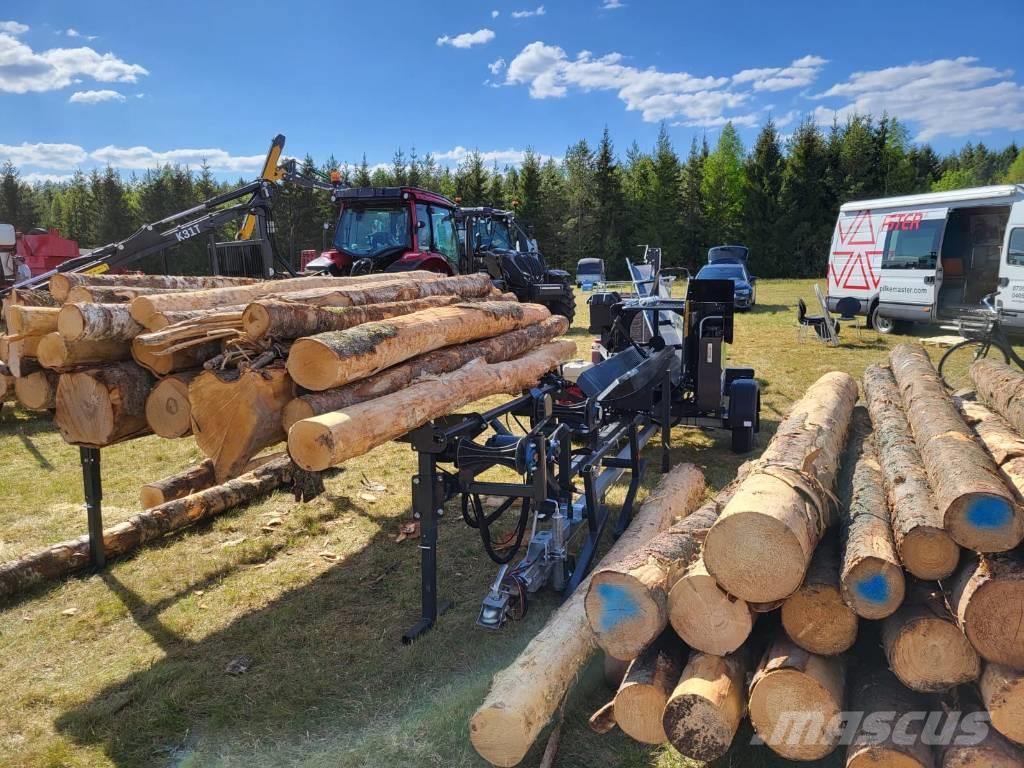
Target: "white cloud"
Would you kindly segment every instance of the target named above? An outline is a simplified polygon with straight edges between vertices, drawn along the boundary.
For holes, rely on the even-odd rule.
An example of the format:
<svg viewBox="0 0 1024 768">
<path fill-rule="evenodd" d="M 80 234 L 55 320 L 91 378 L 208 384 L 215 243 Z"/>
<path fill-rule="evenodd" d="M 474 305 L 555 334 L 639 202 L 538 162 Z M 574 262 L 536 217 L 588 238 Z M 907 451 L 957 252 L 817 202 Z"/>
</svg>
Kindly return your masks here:
<svg viewBox="0 0 1024 768">
<path fill-rule="evenodd" d="M 630 111 L 640 111 L 644 120 L 650 122 L 682 117 L 687 124 L 701 125 L 720 118 L 724 110 L 740 106 L 748 100 L 750 94 L 723 89 L 730 80 L 725 77 L 697 77 L 684 72 L 662 72 L 654 68 L 640 69 L 622 64 L 623 56 L 615 52 L 597 58 L 589 51 L 581 51 L 575 59 L 570 59 L 562 48 L 537 41 L 528 45 L 507 65 L 506 80 L 507 84 L 529 84 L 531 97 L 539 99 L 564 97 L 571 86 L 585 91 L 598 90 L 614 90 Z"/>
<path fill-rule="evenodd" d="M 975 57 L 960 57 L 854 73 L 844 82 L 838 83 L 816 97 L 820 99 L 838 98 L 846 102 L 838 106 L 820 106 L 813 113 L 818 122 L 828 124 L 835 117 L 841 121 L 854 114 L 892 115 L 918 128 L 917 141 L 927 141 L 941 135 L 961 136 L 993 130 L 1024 131 L 1024 86 L 1011 79 L 1013 72 L 978 65 Z"/>
<path fill-rule="evenodd" d="M 495 38 L 495 34 L 491 29 L 484 28 L 471 33 L 464 33 L 451 37 L 445 35 L 437 38 L 436 43 L 439 46 L 449 45 L 456 48 L 468 48 L 476 45 L 485 44 Z"/>
<path fill-rule="evenodd" d="M 237 156 L 219 148 L 187 149 L 178 149 L 166 151 L 157 151 L 144 146 L 126 147 L 116 147 L 111 145 L 92 151 L 89 156 L 100 164 L 129 169 L 147 169 L 166 164 L 174 164 L 198 166 L 205 160 L 213 170 L 229 172 L 255 171 L 261 169 L 266 155 Z"/>
<path fill-rule="evenodd" d="M 496 76 L 500 74 L 504 70 L 506 66 L 506 62 L 504 58 L 499 58 L 488 65 L 488 68 L 491 73 Z"/>
<path fill-rule="evenodd" d="M 46 183 L 46 182 L 61 183 L 69 182 L 74 178 L 74 174 L 68 174 L 46 173 L 34 172 L 32 173 L 20 174 L 20 180 L 31 185 Z"/>
<path fill-rule="evenodd" d="M 745 114 L 735 115 L 730 116 L 722 115 L 713 116 L 707 115 L 696 119 L 672 123 L 673 126 L 680 127 L 703 127 L 708 128 L 721 127 L 731 122 L 734 126 L 751 127 L 756 127 L 762 122 L 762 114 L 758 112 Z"/>
<path fill-rule="evenodd" d="M 68 48 L 56 48 L 37 52 L 10 34 L 0 32 L 0 92 L 20 93 L 58 90 L 80 81 L 83 76 L 104 83 L 122 82 L 135 83 L 139 77 L 150 73 L 141 65 L 128 63 L 111 53 L 99 53 L 90 47 Z"/>
<path fill-rule="evenodd" d="M 19 145 L 0 144 L 0 162 L 10 161 L 17 166 L 27 166 L 47 168 L 72 168 L 84 162 L 88 158 L 88 154 L 81 146 L 63 143 L 36 143 L 30 144 L 26 142 Z"/>
<path fill-rule="evenodd" d="M 66 36 L 73 38 L 81 37 L 81 35 L 75 28 L 69 28 L 65 30 Z"/>
<path fill-rule="evenodd" d="M 17 35 L 25 33 L 29 30 L 29 26 L 15 21 L 0 21 L 0 33 L 6 33 L 12 35 Z"/>
<path fill-rule="evenodd" d="M 829 61 L 819 56 L 808 55 L 794 61 L 787 67 L 756 68 L 744 70 L 733 76 L 733 83 L 752 83 L 755 91 L 778 91 L 806 86 L 813 82 L 817 77 L 822 67 Z"/>
<path fill-rule="evenodd" d="M 498 18 L 500 14 L 500 10 L 492 10 L 491 13 L 491 19 Z"/>
<path fill-rule="evenodd" d="M 525 10 L 515 11 L 511 13 L 511 17 L 517 19 L 528 18 L 536 16 L 544 16 L 546 12 L 544 6 L 540 5 L 535 10 Z"/>
<path fill-rule="evenodd" d="M 525 155 L 525 150 L 519 150 L 511 148 L 504 150 L 479 151 L 485 165 L 491 165 L 495 163 L 500 167 L 507 165 L 512 166 L 517 166 L 521 164 Z M 463 162 L 472 154 L 473 150 L 460 145 L 450 150 L 432 153 L 435 160 L 442 164 L 457 164 Z M 550 159 L 560 160 L 559 157 L 539 153 L 535 153 L 542 163 Z"/>
<path fill-rule="evenodd" d="M 98 90 L 75 91 L 69 98 L 69 103 L 95 104 L 108 101 L 115 101 L 124 102 L 126 97 L 117 91 L 106 89 Z"/>
<path fill-rule="evenodd" d="M 625 7 L 625 4 L 620 1 L 622 0 L 603 0 L 602 7 L 603 10 L 612 10 L 619 9 Z"/>
</svg>

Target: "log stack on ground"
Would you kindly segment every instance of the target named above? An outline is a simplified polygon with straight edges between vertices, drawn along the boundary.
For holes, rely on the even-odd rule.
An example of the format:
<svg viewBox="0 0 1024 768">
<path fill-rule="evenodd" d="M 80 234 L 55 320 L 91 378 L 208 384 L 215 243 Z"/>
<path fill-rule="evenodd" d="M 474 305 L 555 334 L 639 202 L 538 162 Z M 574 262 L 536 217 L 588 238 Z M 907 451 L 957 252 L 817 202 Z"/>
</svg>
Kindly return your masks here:
<svg viewBox="0 0 1024 768">
<path fill-rule="evenodd" d="M 617 725 L 634 740 L 648 744 L 662 744 L 668 739 L 661 720 L 669 698 L 678 683 L 687 655 L 687 649 L 672 630 L 666 630 L 657 640 L 641 652 L 630 664 L 614 698 L 614 714 Z"/>
<path fill-rule="evenodd" d="M 1006 487 L 993 460 L 977 442 L 951 399 L 922 345 L 900 344 L 889 353 L 894 375 L 901 392 L 905 410 L 947 532 L 960 546 L 980 552 L 1006 551 L 1018 545 L 1024 537 L 1024 512 Z"/>
<path fill-rule="evenodd" d="M 488 694 L 470 720 L 470 739 L 475 751 L 495 766 L 514 766 L 520 763 L 555 712 L 572 684 L 597 646 L 589 629 L 583 603 L 590 577 L 588 575 L 568 600 L 553 612 L 545 624 L 511 665 L 495 675 Z M 694 465 L 679 464 L 663 477 L 650 499 L 640 505 L 631 524 L 604 557 L 601 564 L 612 564 L 644 544 L 679 517 L 685 517 L 693 510 L 685 505 L 701 495 L 694 488 L 704 488 L 703 475 Z"/>
<path fill-rule="evenodd" d="M 62 303 L 67 302 L 71 289 L 80 286 L 113 287 L 185 290 L 195 290 L 234 286 L 250 285 L 261 282 L 253 278 L 216 276 L 189 276 L 126 274 L 57 273 L 49 278 L 49 291 L 57 301 Z"/>
</svg>

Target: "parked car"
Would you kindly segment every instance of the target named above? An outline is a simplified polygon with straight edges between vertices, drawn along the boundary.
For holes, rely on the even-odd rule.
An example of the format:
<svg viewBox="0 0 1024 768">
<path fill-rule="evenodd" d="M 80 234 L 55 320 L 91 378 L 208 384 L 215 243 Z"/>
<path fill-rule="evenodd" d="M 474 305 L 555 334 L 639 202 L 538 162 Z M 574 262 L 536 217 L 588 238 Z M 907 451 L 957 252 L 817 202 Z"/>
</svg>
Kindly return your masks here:
<svg viewBox="0 0 1024 768">
<path fill-rule="evenodd" d="M 605 282 L 606 278 L 604 260 L 597 258 L 584 258 L 579 260 L 577 264 L 575 281 L 577 286 L 592 285 L 599 282 Z"/>
<path fill-rule="evenodd" d="M 696 279 L 707 279 L 732 280 L 734 287 L 734 301 L 736 310 L 750 310 L 756 303 L 756 278 L 750 274 L 747 268 L 748 249 L 744 246 L 717 246 L 708 251 L 708 263 L 696 275 Z"/>
</svg>

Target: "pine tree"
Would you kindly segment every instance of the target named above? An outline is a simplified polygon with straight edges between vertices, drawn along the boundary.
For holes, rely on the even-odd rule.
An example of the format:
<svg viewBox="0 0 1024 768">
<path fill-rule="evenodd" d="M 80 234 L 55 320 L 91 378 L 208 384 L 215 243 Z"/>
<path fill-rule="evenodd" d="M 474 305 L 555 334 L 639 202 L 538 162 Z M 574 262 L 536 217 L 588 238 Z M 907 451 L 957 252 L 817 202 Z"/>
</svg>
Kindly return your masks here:
<svg viewBox="0 0 1024 768">
<path fill-rule="evenodd" d="M 415 145 L 413 145 L 410 151 L 410 156 L 409 160 L 407 182 L 410 187 L 420 187 L 422 182 L 420 162 L 416 152 Z"/>
<path fill-rule="evenodd" d="M 548 159 L 541 168 L 539 174 L 540 187 L 539 192 L 540 202 L 538 218 L 525 217 L 525 225 L 532 228 L 540 250 L 544 255 L 550 267 L 569 268 L 568 245 L 563 235 L 562 218 L 567 206 L 565 183 L 562 173 L 557 163 L 552 159 Z"/>
<path fill-rule="evenodd" d="M 769 119 L 760 132 L 746 166 L 746 192 L 743 218 L 745 225 L 745 240 L 761 271 L 777 269 L 776 265 L 782 257 L 782 250 L 780 222 L 780 201 L 783 173 L 785 165 L 774 120 Z"/>
<path fill-rule="evenodd" d="M 541 198 L 541 166 L 539 158 L 531 147 L 526 148 L 514 192 L 518 213 L 524 222 L 536 225 L 540 218 L 543 206 L 543 202 Z"/>
<path fill-rule="evenodd" d="M 624 255 L 635 259 L 636 253 L 631 246 L 644 245 L 659 246 L 661 235 L 655 213 L 654 192 L 656 184 L 654 163 L 652 157 L 641 150 L 634 140 L 626 154 L 626 160 L 622 175 L 622 187 L 628 219 L 625 236 L 627 249 Z M 625 276 L 624 262 L 622 262 L 623 271 L 619 275 Z"/>
<path fill-rule="evenodd" d="M 126 191 L 119 174 L 109 164 L 101 176 L 98 171 L 94 171 L 90 179 L 95 208 L 95 238 L 98 244 L 120 241 L 132 234 L 132 217 L 127 202 Z"/>
<path fill-rule="evenodd" d="M 596 242 L 594 255 L 605 260 L 607 270 L 618 272 L 617 263 L 623 260 L 623 231 L 625 223 L 624 200 L 620 170 L 614 154 L 614 149 L 607 126 L 605 126 L 594 163 L 594 213 Z"/>
<path fill-rule="evenodd" d="M 705 161 L 709 154 L 706 138 L 702 140 L 700 147 L 694 137 L 685 165 L 681 169 L 680 189 L 681 197 L 681 264 L 694 273 L 703 264 L 704 253 L 708 247 L 707 228 L 704 212 L 705 206 L 702 189 Z"/>
<path fill-rule="evenodd" d="M 505 197 L 505 182 L 503 174 L 499 170 L 495 161 L 490 176 L 490 181 L 487 194 L 487 204 L 495 208 L 504 209 L 507 207 Z"/>
<path fill-rule="evenodd" d="M 408 168 L 406 162 L 404 152 L 400 146 L 395 152 L 393 156 L 391 175 L 394 186 L 405 186 L 408 182 Z"/>
<path fill-rule="evenodd" d="M 473 150 L 459 167 L 456 176 L 456 193 L 461 199 L 464 206 L 479 206 L 485 204 L 487 196 L 487 172 L 481 155 L 478 150 Z"/>
<path fill-rule="evenodd" d="M 680 183 L 680 162 L 668 135 L 666 127 L 663 123 L 660 128 L 653 156 L 654 187 L 652 191 L 653 217 L 656 234 L 656 242 L 651 244 L 662 247 L 663 262 L 666 266 L 682 264 L 683 260 L 681 229 L 681 215 L 682 205 Z"/>
<path fill-rule="evenodd" d="M 709 238 L 713 244 L 737 242 L 743 233 L 744 171 L 744 149 L 738 133 L 730 121 L 724 125 L 715 148 L 704 163 L 704 172 L 702 184 Z"/>
<path fill-rule="evenodd" d="M 774 270 L 765 270 L 770 276 L 818 276 L 823 274 L 827 261 L 829 241 L 834 223 L 827 180 L 828 150 L 820 131 L 812 121 L 808 120 L 799 125 L 793 135 L 783 177 L 781 198 L 786 246 L 782 252 L 787 258 L 777 263 Z"/>
<path fill-rule="evenodd" d="M 561 237 L 567 248 L 565 255 L 566 263 L 573 264 L 581 258 L 593 257 L 596 249 L 595 231 L 594 155 L 584 138 L 567 149 L 563 161 L 563 173 L 565 181 L 563 191 L 566 204 L 561 230 Z"/>
<path fill-rule="evenodd" d="M 356 170 L 353 181 L 353 185 L 360 188 L 372 186 L 371 175 L 365 152 L 360 163 Z"/>
</svg>

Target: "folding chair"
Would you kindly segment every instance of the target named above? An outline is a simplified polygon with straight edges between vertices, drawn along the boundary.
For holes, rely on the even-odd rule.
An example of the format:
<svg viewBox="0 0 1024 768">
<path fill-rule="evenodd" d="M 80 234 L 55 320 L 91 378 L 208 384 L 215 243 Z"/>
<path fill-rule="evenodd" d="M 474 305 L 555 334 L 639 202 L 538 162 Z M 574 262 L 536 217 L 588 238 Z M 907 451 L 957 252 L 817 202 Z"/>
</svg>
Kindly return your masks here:
<svg viewBox="0 0 1024 768">
<path fill-rule="evenodd" d="M 859 339 L 861 336 L 861 326 L 857 322 L 856 316 L 860 309 L 860 304 L 859 300 L 850 296 L 840 298 L 836 305 L 836 311 L 839 315 L 840 321 L 848 322 L 853 324 L 857 331 Z"/>
</svg>

